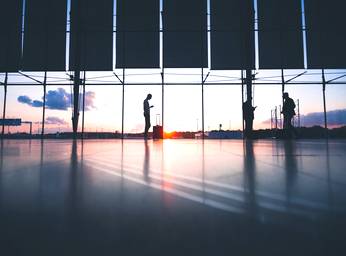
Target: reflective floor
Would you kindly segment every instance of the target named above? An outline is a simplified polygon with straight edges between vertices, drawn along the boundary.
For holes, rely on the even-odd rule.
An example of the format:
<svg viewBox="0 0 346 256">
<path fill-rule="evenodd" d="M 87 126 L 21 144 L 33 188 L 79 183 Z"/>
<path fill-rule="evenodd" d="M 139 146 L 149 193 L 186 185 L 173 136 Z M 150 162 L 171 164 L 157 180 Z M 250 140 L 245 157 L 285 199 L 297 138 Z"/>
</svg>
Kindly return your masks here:
<svg viewBox="0 0 346 256">
<path fill-rule="evenodd" d="M 88 140 L 84 141 L 58 140 L 5 140 L 1 142 L 0 168 L 0 255 L 235 255 L 343 255 L 346 248 L 346 140 L 308 140 L 288 141 L 266 140 L 251 141 L 231 140 L 168 140 L 161 141 L 125 140 Z"/>
</svg>

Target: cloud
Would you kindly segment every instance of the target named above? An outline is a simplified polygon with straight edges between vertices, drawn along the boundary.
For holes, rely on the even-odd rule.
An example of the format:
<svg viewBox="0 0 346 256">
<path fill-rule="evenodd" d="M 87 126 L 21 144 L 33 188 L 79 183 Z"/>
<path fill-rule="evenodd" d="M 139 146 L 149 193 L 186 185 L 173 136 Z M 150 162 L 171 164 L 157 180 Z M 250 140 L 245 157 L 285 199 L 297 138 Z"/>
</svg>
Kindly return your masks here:
<svg viewBox="0 0 346 256">
<path fill-rule="evenodd" d="M 32 100 L 31 106 L 34 107 L 42 107 L 43 106 L 43 102 L 42 101 L 34 100 L 33 102 Z"/>
<path fill-rule="evenodd" d="M 51 117 L 47 117 L 45 120 L 45 124 L 50 125 L 68 125 L 68 122 L 61 118 L 52 116 Z M 37 124 L 41 125 L 42 123 L 42 121 L 38 121 L 34 123 Z"/>
<path fill-rule="evenodd" d="M 66 125 L 68 124 L 64 119 L 56 117 L 47 117 L 45 121 L 46 124 L 51 125 Z"/>
<path fill-rule="evenodd" d="M 89 91 L 85 93 L 85 109 L 86 111 L 90 110 L 97 107 L 94 106 L 94 100 L 96 96 L 96 93 L 92 91 Z M 80 105 L 82 110 L 82 108 L 83 100 L 81 100 Z M 82 99 L 82 94 L 80 98 Z"/>
<path fill-rule="evenodd" d="M 25 95 L 21 96 L 20 95 L 17 99 L 17 101 L 21 103 L 26 104 L 33 107 L 41 107 L 43 106 L 43 102 L 42 101 L 34 100 L 34 101 L 29 97 Z"/>
<path fill-rule="evenodd" d="M 305 115 L 301 115 L 301 126 L 309 127 L 314 126 L 324 126 L 324 112 L 312 112 L 314 113 L 309 113 Z M 329 126 L 337 126 L 346 125 L 346 109 L 339 109 L 335 110 L 327 111 L 327 121 Z M 270 124 L 270 119 L 269 119 L 262 122 L 264 124 Z"/>
<path fill-rule="evenodd" d="M 31 105 L 32 103 L 32 102 L 31 98 L 25 95 L 24 96 L 20 96 L 17 98 L 18 102 L 25 104 Z"/>
<path fill-rule="evenodd" d="M 327 119 L 328 125 L 333 126 L 335 126 L 346 125 L 346 109 L 339 109 L 337 110 L 327 111 Z M 323 126 L 324 124 L 324 113 L 322 112 L 317 112 L 313 113 L 309 113 L 301 116 L 301 122 L 302 126 L 306 126 L 307 127 L 317 125 Z"/>
<path fill-rule="evenodd" d="M 63 88 L 59 88 L 56 90 L 50 90 L 47 92 L 46 99 L 46 105 L 48 109 L 61 110 L 67 110 L 71 105 L 71 94 L 67 93 Z"/>
<path fill-rule="evenodd" d="M 46 95 L 46 108 L 54 110 L 62 110 L 67 111 L 72 105 L 73 100 L 73 96 L 62 88 L 58 88 L 57 90 L 49 90 Z M 17 101 L 21 103 L 26 104 L 32 107 L 43 107 L 43 101 L 39 100 L 33 100 L 29 97 L 25 95 L 17 97 Z M 92 109 L 96 108 L 94 104 L 94 100 L 96 96 L 96 93 L 92 91 L 88 91 L 85 95 L 85 110 L 88 111 Z M 83 100 L 82 94 L 80 94 L 80 109 L 82 109 Z"/>
</svg>

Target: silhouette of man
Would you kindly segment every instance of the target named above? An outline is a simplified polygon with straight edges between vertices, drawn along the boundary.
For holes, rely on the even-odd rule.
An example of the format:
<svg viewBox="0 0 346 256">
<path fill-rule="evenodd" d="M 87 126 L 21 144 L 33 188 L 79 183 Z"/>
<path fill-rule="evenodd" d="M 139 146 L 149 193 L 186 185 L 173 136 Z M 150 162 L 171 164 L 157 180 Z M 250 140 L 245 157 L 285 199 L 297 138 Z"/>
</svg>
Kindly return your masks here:
<svg viewBox="0 0 346 256">
<path fill-rule="evenodd" d="M 251 102 L 252 98 L 253 97 L 249 97 L 243 104 L 243 118 L 245 122 L 245 138 L 252 138 L 253 123 L 254 117 L 254 111 L 256 108 L 257 107 L 253 107 Z"/>
<path fill-rule="evenodd" d="M 145 120 L 145 125 L 144 138 L 147 139 L 148 135 L 148 131 L 151 126 L 150 119 L 150 108 L 154 107 L 149 105 L 149 101 L 152 97 L 151 93 L 150 95 L 149 93 L 143 103 L 144 114 Z"/>
<path fill-rule="evenodd" d="M 296 106 L 294 100 L 291 98 L 290 98 L 288 93 L 286 91 L 283 95 L 284 100 L 283 105 L 283 107 L 281 113 L 282 113 L 284 117 L 284 121 L 283 126 L 285 132 L 284 134 L 290 138 L 291 137 L 293 132 L 294 132 L 294 128 L 292 124 L 292 119 L 296 113 L 295 114 L 295 110 L 294 110 Z"/>
</svg>

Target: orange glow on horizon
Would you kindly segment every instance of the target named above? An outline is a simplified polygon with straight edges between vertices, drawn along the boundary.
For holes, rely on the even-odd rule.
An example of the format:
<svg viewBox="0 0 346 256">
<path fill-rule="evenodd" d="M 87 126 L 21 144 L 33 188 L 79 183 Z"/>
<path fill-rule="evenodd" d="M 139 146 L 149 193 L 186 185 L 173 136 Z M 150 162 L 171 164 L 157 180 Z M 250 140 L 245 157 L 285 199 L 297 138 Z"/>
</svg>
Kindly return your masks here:
<svg viewBox="0 0 346 256">
<path fill-rule="evenodd" d="M 164 139 L 169 139 L 173 138 L 174 132 L 172 131 L 167 131 L 169 132 L 164 132 Z"/>
</svg>

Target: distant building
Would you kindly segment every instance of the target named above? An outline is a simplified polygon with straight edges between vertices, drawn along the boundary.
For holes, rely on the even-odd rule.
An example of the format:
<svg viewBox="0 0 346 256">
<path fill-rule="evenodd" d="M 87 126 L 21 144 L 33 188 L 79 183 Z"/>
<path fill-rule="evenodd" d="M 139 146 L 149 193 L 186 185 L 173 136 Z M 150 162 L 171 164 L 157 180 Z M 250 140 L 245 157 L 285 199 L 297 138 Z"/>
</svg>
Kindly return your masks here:
<svg viewBox="0 0 346 256">
<path fill-rule="evenodd" d="M 201 132 L 197 132 L 197 134 L 196 132 L 194 136 L 195 138 L 196 139 L 202 139 L 203 137 L 203 133 Z M 208 138 L 208 134 L 206 131 L 204 134 L 204 138 Z"/>
<path fill-rule="evenodd" d="M 220 130 L 222 131 L 216 131 L 206 132 L 203 136 L 207 139 L 239 139 L 243 138 L 243 133 L 240 131 L 224 131 Z M 201 139 L 202 137 L 202 133 L 196 133 L 195 136 L 196 139 Z"/>
<path fill-rule="evenodd" d="M 243 136 L 242 131 L 224 131 L 220 130 L 222 131 L 212 131 L 208 132 L 206 137 L 210 139 L 241 139 Z"/>
</svg>

